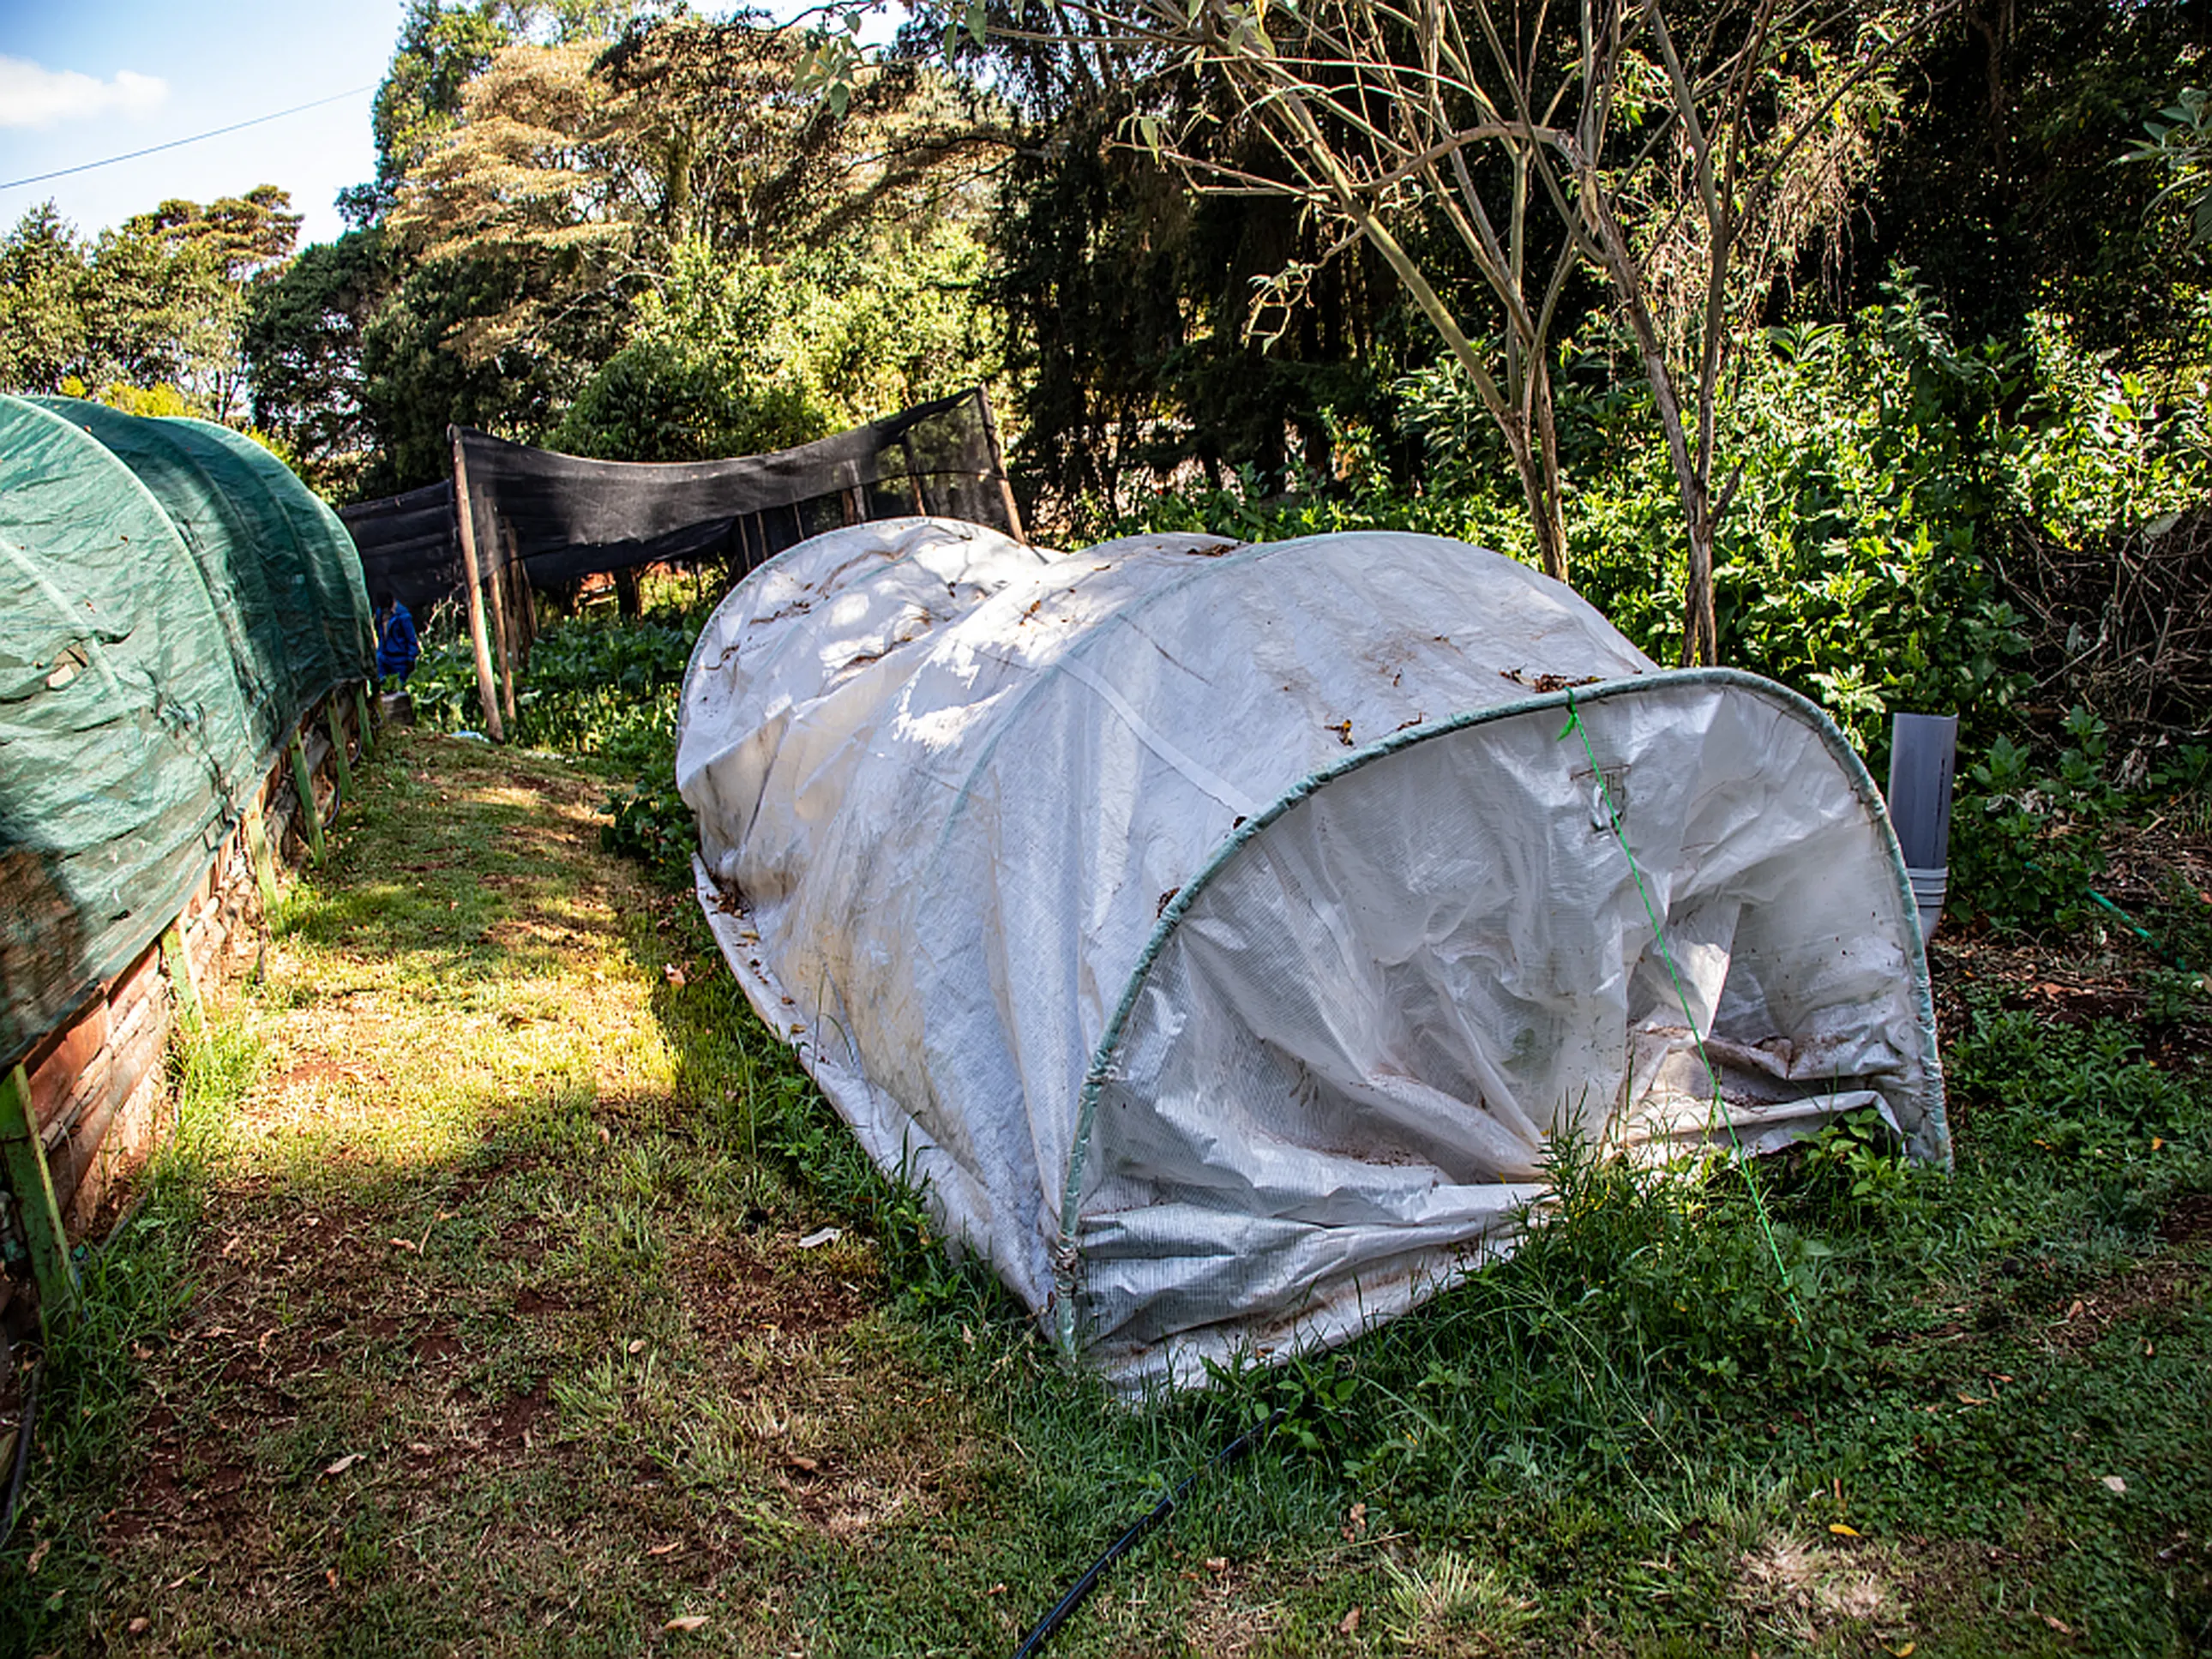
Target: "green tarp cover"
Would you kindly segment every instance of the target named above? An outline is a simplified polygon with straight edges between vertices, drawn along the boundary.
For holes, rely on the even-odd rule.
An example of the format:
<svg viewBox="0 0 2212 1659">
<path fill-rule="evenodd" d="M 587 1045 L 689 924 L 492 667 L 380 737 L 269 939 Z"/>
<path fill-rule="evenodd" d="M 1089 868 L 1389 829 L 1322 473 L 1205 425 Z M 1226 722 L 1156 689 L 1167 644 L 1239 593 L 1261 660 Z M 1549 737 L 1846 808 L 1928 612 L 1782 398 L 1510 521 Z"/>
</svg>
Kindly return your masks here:
<svg viewBox="0 0 2212 1659">
<path fill-rule="evenodd" d="M 0 398 L 0 1065 L 10 1065 L 138 954 L 174 915 L 302 714 L 329 690 L 368 674 L 372 626 L 357 561 L 341 523 L 271 454 L 239 434 L 204 421 L 136 417 L 78 400 Z"/>
</svg>

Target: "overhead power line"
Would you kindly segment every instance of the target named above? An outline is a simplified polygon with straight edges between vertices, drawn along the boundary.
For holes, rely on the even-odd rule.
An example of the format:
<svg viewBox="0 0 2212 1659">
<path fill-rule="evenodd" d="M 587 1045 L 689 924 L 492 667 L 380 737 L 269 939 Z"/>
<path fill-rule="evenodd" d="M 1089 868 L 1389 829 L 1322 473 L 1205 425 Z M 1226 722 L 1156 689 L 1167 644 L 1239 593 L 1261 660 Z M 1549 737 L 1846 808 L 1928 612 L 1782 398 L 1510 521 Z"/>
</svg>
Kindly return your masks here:
<svg viewBox="0 0 2212 1659">
<path fill-rule="evenodd" d="M 304 104 L 153 146 L 79 165 L 0 184 L 0 191 L 46 182 L 194 143 L 210 138 L 231 133 L 334 103 L 374 89 L 374 82 Z"/>
</svg>

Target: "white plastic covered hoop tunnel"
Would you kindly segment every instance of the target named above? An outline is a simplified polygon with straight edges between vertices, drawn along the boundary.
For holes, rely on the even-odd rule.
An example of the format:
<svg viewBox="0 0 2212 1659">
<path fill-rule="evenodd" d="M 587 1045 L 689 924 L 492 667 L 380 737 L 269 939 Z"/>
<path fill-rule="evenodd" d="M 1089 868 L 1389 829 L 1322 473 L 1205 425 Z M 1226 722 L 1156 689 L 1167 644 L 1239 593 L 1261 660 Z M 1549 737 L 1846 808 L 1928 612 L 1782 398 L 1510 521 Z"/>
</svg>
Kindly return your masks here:
<svg viewBox="0 0 2212 1659">
<path fill-rule="evenodd" d="M 1633 1149 L 1725 1135 L 1757 1148 L 1870 1106 L 1923 1158 L 1948 1159 L 1918 924 L 1879 797 L 1832 725 L 1792 693 L 1741 673 L 1658 671 L 1571 592 L 1497 555 L 1432 538 L 1362 533 L 1240 548 L 1206 538 L 1153 538 L 1054 557 L 945 520 L 845 531 L 791 550 L 737 589 L 703 635 L 686 685 L 678 780 L 702 817 L 701 895 L 731 966 L 879 1164 L 924 1177 L 945 1225 L 982 1251 L 1063 1345 L 1127 1384 L 1194 1379 L 1206 1359 L 1328 1344 L 1409 1306 L 1510 1238 L 1541 1185 L 1545 1140 L 1571 1133 Z"/>
</svg>

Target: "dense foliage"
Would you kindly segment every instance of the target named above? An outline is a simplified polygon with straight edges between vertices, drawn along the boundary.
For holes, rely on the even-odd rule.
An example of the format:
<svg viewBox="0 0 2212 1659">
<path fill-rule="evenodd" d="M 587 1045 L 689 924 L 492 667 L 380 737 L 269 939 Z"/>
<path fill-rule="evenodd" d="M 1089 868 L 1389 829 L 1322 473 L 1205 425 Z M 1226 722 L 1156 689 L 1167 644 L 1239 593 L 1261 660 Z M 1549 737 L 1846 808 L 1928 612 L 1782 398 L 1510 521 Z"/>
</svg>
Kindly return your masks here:
<svg viewBox="0 0 2212 1659">
<path fill-rule="evenodd" d="M 172 386 L 193 410 L 222 420 L 245 413 L 246 368 L 240 329 L 254 298 L 289 261 L 301 221 L 283 191 L 264 185 L 238 198 L 223 198 L 206 205 L 175 198 L 88 239 L 81 236 L 46 204 L 29 210 L 0 245 L 0 389 L 50 393 L 115 386 L 142 390 Z"/>
</svg>

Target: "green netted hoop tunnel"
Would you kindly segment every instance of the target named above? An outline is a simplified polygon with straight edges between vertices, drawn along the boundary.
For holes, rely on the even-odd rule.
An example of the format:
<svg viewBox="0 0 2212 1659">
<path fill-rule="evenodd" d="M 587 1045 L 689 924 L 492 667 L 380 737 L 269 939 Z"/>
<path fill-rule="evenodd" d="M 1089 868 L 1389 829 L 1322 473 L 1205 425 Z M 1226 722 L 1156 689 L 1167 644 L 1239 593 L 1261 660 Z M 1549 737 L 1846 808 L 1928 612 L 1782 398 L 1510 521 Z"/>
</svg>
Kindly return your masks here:
<svg viewBox="0 0 2212 1659">
<path fill-rule="evenodd" d="M 303 715 L 334 688 L 368 678 L 373 647 L 371 614 L 351 541 L 338 519 L 268 450 L 225 427 L 195 419 L 139 417 L 76 399 L 0 398 L 0 1067 L 9 1066 L 152 943 L 202 878 Z"/>
</svg>

